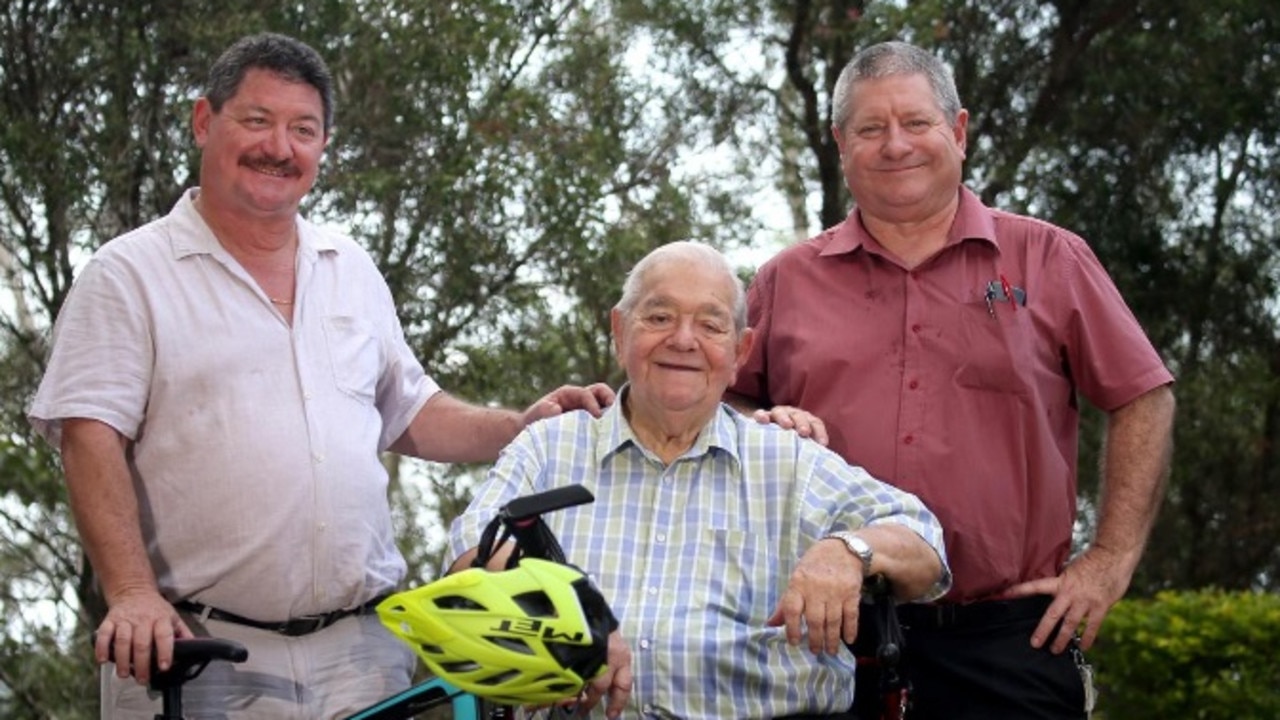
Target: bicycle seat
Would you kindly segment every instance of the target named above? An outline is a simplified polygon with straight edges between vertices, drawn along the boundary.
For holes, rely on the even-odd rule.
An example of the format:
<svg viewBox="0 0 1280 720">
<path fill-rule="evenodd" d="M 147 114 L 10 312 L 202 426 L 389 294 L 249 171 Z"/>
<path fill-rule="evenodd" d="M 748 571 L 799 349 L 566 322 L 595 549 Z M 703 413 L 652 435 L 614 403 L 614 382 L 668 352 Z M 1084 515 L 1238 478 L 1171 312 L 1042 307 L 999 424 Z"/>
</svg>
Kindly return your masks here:
<svg viewBox="0 0 1280 720">
<path fill-rule="evenodd" d="M 179 687 L 198 676 L 211 661 L 219 660 L 240 663 L 248 659 L 248 650 L 241 643 L 231 640 L 219 638 L 183 638 L 174 640 L 173 659 L 171 667 L 165 671 L 160 671 L 156 664 L 156 656 L 152 655 L 149 687 L 155 690 Z M 114 661 L 113 650 L 109 655 L 109 660 Z"/>
</svg>

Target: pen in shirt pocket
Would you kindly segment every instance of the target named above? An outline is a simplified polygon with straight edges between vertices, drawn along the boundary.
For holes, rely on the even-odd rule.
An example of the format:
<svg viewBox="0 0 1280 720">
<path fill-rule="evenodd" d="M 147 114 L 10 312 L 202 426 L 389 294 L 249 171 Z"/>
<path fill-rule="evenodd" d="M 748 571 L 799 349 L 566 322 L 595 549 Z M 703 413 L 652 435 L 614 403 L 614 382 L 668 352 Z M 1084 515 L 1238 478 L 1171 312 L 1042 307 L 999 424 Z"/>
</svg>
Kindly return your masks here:
<svg viewBox="0 0 1280 720">
<path fill-rule="evenodd" d="M 994 302 L 1009 302 L 1012 296 L 1011 307 L 1016 311 L 1019 305 L 1026 306 L 1026 293 L 1023 288 L 1011 285 L 1003 273 L 995 280 L 991 280 L 987 285 L 984 295 L 988 310 L 992 318 L 996 318 Z"/>
</svg>

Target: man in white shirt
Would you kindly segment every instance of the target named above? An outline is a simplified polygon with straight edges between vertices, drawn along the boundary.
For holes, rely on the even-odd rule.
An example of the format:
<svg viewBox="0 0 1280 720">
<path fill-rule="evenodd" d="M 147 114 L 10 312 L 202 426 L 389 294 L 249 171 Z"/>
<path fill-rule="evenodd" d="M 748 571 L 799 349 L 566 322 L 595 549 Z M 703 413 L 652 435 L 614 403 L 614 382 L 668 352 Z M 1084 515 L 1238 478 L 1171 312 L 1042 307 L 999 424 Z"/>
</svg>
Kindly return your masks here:
<svg viewBox="0 0 1280 720">
<path fill-rule="evenodd" d="M 298 204 L 314 183 L 333 120 L 332 81 L 322 59 L 307 45 L 281 35 L 244 37 L 225 52 L 212 68 L 206 94 L 193 107 L 193 134 L 202 156 L 199 187 L 186 191 L 169 215 L 105 244 L 83 270 L 59 315 L 46 375 L 29 412 L 34 425 L 62 454 L 72 510 L 109 608 L 95 639 L 99 663 L 114 651 L 116 672 L 103 671 L 103 717 L 151 719 L 158 710 L 145 690 L 153 648 L 161 670 L 171 663 L 173 640 L 193 635 L 193 624 L 245 644 L 251 650 L 247 665 L 212 667 L 187 687 L 186 704 L 192 715 L 240 718 L 341 717 L 409 685 L 414 658 L 370 613 L 374 600 L 395 589 L 406 571 L 392 531 L 382 450 L 443 462 L 490 462 L 521 428 L 536 419 L 579 407 L 597 414 L 614 399 L 607 386 L 561 387 L 523 412 L 474 406 L 443 393 L 407 347 L 388 287 L 370 257 L 350 239 L 318 228 L 298 216 Z"/>
</svg>

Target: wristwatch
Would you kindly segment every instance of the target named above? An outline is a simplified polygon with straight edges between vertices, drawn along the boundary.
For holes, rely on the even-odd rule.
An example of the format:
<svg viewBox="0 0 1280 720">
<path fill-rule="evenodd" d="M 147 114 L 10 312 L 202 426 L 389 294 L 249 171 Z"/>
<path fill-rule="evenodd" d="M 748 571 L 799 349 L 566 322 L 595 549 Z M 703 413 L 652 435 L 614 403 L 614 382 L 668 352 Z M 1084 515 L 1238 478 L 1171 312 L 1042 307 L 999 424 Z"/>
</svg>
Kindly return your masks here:
<svg viewBox="0 0 1280 720">
<path fill-rule="evenodd" d="M 874 553 L 872 547 L 862 538 L 852 532 L 846 531 L 839 531 L 828 534 L 826 538 L 838 539 L 844 542 L 849 551 L 859 558 L 863 564 L 864 575 L 870 574 Z"/>
</svg>

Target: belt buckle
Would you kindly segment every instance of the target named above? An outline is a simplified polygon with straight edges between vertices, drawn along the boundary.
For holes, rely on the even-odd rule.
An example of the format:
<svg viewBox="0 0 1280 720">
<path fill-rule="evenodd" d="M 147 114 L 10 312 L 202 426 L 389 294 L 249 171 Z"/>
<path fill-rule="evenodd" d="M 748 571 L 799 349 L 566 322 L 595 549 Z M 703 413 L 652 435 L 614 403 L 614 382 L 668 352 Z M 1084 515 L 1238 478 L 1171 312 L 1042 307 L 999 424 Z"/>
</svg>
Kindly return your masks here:
<svg viewBox="0 0 1280 720">
<path fill-rule="evenodd" d="M 317 631 L 329 624 L 330 619 L 328 615 L 314 615 L 310 616 L 303 616 L 289 620 L 282 625 L 279 629 L 280 634 L 292 637 L 307 635 Z"/>
</svg>

